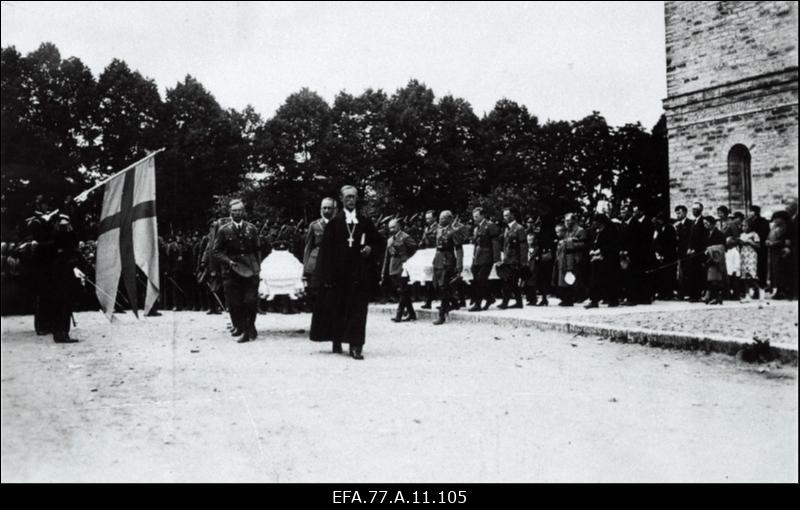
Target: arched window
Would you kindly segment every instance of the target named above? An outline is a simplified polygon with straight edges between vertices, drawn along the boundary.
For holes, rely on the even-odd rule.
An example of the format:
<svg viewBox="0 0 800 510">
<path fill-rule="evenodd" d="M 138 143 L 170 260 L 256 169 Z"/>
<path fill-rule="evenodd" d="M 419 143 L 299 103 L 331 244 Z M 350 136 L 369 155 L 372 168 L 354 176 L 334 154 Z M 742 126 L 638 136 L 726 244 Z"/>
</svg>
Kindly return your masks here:
<svg viewBox="0 0 800 510">
<path fill-rule="evenodd" d="M 732 211 L 737 210 L 747 210 L 752 203 L 751 178 L 751 158 L 749 150 L 743 144 L 736 144 L 730 150 L 728 154 L 728 182 L 729 206 Z"/>
</svg>

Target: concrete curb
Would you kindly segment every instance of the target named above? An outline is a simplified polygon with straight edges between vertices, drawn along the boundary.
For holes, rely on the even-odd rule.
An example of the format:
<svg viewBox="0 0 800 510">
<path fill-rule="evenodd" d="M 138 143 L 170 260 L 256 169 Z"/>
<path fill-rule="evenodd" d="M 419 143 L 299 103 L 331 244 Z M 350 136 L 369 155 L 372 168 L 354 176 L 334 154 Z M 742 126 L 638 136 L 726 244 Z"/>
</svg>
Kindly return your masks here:
<svg viewBox="0 0 800 510">
<path fill-rule="evenodd" d="M 741 349 L 754 345 L 751 339 L 714 335 L 630 327 L 621 327 L 605 323 L 589 323 L 547 318 L 500 317 L 466 312 L 454 311 L 449 313 L 450 321 L 489 324 L 504 326 L 533 327 L 542 330 L 553 330 L 567 333 L 600 336 L 616 341 L 657 347 L 709 352 L 716 352 L 735 356 Z M 798 365 L 798 348 L 794 345 L 782 343 L 770 343 L 770 350 L 774 357 L 786 364 Z M 395 305 L 377 305 L 370 308 L 384 315 L 394 314 L 396 309 Z M 416 309 L 419 320 L 434 320 L 437 315 L 435 311 Z"/>
</svg>

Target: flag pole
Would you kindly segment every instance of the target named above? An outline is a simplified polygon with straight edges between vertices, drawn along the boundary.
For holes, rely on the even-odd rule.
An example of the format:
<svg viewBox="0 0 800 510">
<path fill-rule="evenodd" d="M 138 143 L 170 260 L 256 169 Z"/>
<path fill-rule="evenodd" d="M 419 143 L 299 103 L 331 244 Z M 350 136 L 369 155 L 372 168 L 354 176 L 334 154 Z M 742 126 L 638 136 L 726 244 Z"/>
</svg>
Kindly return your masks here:
<svg viewBox="0 0 800 510">
<path fill-rule="evenodd" d="M 91 192 L 103 186 L 113 179 L 138 165 L 147 160 L 164 151 L 164 147 L 150 153 L 144 157 L 120 171 L 81 193 L 73 199 L 76 202 L 80 202 L 86 199 Z"/>
</svg>

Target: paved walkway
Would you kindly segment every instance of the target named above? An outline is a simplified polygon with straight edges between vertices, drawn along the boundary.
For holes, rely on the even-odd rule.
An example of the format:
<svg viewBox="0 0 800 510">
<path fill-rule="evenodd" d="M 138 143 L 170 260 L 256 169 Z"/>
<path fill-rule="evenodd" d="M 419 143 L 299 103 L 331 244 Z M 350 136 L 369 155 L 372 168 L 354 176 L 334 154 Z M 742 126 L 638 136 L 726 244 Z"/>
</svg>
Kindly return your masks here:
<svg viewBox="0 0 800 510">
<path fill-rule="evenodd" d="M 540 328 L 627 338 L 635 342 L 695 349 L 703 349 L 734 354 L 758 340 L 770 342 L 773 354 L 788 362 L 797 362 L 798 339 L 798 301 L 761 300 L 746 302 L 730 302 L 714 306 L 683 301 L 657 301 L 651 305 L 609 308 L 605 306 L 588 310 L 579 305 L 564 307 L 557 306 L 558 300 L 552 298 L 550 306 L 500 310 L 495 305 L 485 312 L 471 313 L 463 309 L 451 312 L 451 320 L 500 324 L 530 325 Z M 375 305 L 376 310 L 386 313 L 393 313 L 395 305 Z M 418 302 L 415 306 L 422 318 L 431 319 L 435 312 L 420 311 Z"/>
</svg>

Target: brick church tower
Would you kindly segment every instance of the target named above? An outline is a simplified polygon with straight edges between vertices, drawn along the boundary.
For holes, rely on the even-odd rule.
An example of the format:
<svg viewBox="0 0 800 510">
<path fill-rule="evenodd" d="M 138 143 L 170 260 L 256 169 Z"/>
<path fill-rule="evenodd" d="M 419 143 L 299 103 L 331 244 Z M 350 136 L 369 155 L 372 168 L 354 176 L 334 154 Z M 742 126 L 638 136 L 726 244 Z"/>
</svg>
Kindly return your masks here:
<svg viewBox="0 0 800 510">
<path fill-rule="evenodd" d="M 712 212 L 721 204 L 742 212 L 751 204 L 761 205 L 765 213 L 782 209 L 785 199 L 798 196 L 798 2 L 788 1 L 665 1 L 665 7 L 668 98 L 664 100 L 667 122 L 669 150 L 670 198 L 672 206 L 700 201 Z"/>
</svg>

